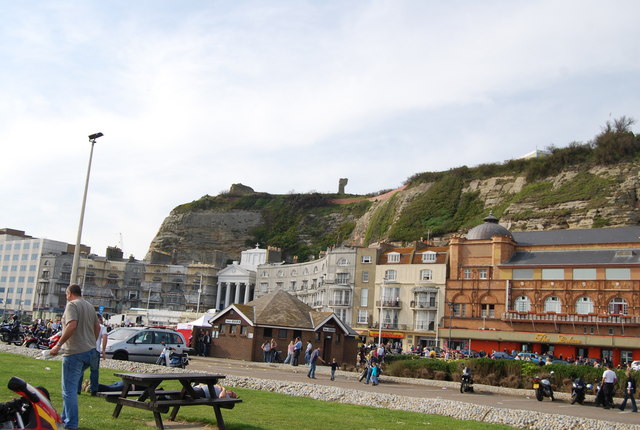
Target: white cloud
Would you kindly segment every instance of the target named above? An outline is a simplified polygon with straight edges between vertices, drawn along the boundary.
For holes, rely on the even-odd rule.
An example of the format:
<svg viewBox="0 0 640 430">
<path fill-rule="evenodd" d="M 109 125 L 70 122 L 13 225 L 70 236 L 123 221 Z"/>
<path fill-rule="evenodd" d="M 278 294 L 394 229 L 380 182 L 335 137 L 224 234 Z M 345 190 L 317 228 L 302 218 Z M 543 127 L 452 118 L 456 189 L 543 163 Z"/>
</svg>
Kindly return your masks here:
<svg viewBox="0 0 640 430">
<path fill-rule="evenodd" d="M 177 6 L 168 2 L 69 2 L 42 2 L 39 8 L 7 7 L 0 19 L 0 52 L 4 66 L 0 73 L 0 140 L 3 144 L 5 177 L 20 177 L 0 188 L 0 197 L 13 207 L 3 218 L 5 226 L 26 230 L 30 234 L 74 242 L 89 149 L 87 135 L 100 130 L 106 135 L 97 142 L 83 240 L 100 253 L 124 236 L 125 251 L 142 258 L 161 221 L 173 207 L 206 194 L 216 194 L 238 181 L 263 192 L 336 191 L 338 177 L 351 178 L 346 191 L 364 193 L 397 186 L 416 172 L 502 161 L 551 144 L 559 146 L 592 137 L 610 114 L 638 117 L 638 28 L 635 22 L 640 6 L 635 1 L 419 2 L 415 1 L 191 3 Z"/>
</svg>

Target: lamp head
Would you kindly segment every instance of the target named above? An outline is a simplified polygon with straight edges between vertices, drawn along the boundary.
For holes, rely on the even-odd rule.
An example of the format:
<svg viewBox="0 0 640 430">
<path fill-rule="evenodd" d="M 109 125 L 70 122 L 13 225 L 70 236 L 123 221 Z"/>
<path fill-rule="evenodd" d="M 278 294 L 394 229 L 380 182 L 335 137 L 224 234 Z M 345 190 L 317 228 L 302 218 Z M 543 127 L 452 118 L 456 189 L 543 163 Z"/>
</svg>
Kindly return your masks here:
<svg viewBox="0 0 640 430">
<path fill-rule="evenodd" d="M 88 136 L 89 138 L 89 140 L 93 141 L 103 136 L 103 133 L 99 132 L 97 133 L 95 133 Z"/>
</svg>

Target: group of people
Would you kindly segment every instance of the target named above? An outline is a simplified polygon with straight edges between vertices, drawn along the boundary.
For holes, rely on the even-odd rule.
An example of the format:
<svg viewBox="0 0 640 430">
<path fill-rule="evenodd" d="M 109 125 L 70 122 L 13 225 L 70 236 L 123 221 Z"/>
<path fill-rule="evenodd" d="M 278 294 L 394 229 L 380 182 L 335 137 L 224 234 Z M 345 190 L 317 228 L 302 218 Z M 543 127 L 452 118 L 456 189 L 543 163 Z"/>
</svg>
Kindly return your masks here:
<svg viewBox="0 0 640 430">
<path fill-rule="evenodd" d="M 208 357 L 211 347 L 211 339 L 212 339 L 210 331 L 206 330 L 201 330 L 194 339 L 189 339 L 195 343 L 195 345 L 191 345 L 195 350 L 197 355 L 204 357 Z"/>
</svg>

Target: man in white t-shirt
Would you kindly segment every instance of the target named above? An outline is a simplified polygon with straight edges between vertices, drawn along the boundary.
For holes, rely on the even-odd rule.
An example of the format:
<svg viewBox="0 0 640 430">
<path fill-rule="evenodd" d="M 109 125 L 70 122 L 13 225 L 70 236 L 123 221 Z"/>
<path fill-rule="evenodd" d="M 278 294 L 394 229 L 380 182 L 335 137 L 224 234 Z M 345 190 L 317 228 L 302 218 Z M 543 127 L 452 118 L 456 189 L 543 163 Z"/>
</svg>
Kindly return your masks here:
<svg viewBox="0 0 640 430">
<path fill-rule="evenodd" d="M 96 340 L 96 349 L 100 355 L 102 359 L 106 359 L 106 353 L 105 351 L 108 337 L 108 333 L 101 314 L 97 314 L 98 319 L 100 326 L 100 331 L 98 336 Z M 90 391 L 92 396 L 95 396 L 98 391 L 99 379 L 99 361 L 94 365 L 90 366 Z"/>
<path fill-rule="evenodd" d="M 604 396 L 603 401 L 605 409 L 610 409 L 613 404 L 613 400 L 614 386 L 617 381 L 617 374 L 612 370 L 613 364 L 609 361 L 607 364 L 607 369 L 603 372 L 602 381 L 603 392 Z"/>
</svg>

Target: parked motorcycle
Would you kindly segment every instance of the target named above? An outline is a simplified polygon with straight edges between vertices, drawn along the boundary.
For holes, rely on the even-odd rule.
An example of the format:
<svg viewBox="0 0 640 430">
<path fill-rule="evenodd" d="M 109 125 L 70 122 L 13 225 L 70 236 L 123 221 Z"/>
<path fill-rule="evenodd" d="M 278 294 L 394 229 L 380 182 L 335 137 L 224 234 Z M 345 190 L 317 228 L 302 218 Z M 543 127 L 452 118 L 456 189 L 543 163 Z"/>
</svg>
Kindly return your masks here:
<svg viewBox="0 0 640 430">
<path fill-rule="evenodd" d="M 189 364 L 189 360 L 188 353 L 178 353 L 175 348 L 163 344 L 164 347 L 161 353 L 156 362 L 156 364 L 165 366 L 170 367 L 174 367 L 185 368 Z"/>
<path fill-rule="evenodd" d="M 470 392 L 474 392 L 473 383 L 472 373 L 470 369 L 466 367 L 465 367 L 462 374 L 461 379 L 460 392 L 463 393 Z"/>
<path fill-rule="evenodd" d="M 48 391 L 42 387 L 35 388 L 23 380 L 17 377 L 12 377 L 9 381 L 8 388 L 22 396 L 8 402 L 0 403 L 0 429 L 22 429 L 45 430 L 57 430 L 63 428 L 63 423 L 61 417 L 55 409 L 50 403 Z"/>
<path fill-rule="evenodd" d="M 539 401 L 542 401 L 544 397 L 549 397 L 553 402 L 554 396 L 550 380 L 545 378 L 546 379 L 542 379 L 538 376 L 533 377 L 533 388 L 535 392 L 536 399 Z M 552 370 L 551 375 L 555 374 Z"/>
<path fill-rule="evenodd" d="M 12 343 L 18 346 L 22 345 L 24 341 L 24 334 L 21 327 L 19 323 L 12 324 L 7 324 L 0 326 L 0 339 L 8 344 Z"/>
<path fill-rule="evenodd" d="M 578 377 L 572 382 L 571 399 L 570 401 L 573 405 L 577 402 L 582 405 L 585 399 L 586 390 L 591 389 L 590 384 L 588 386 L 585 381 Z"/>
</svg>

